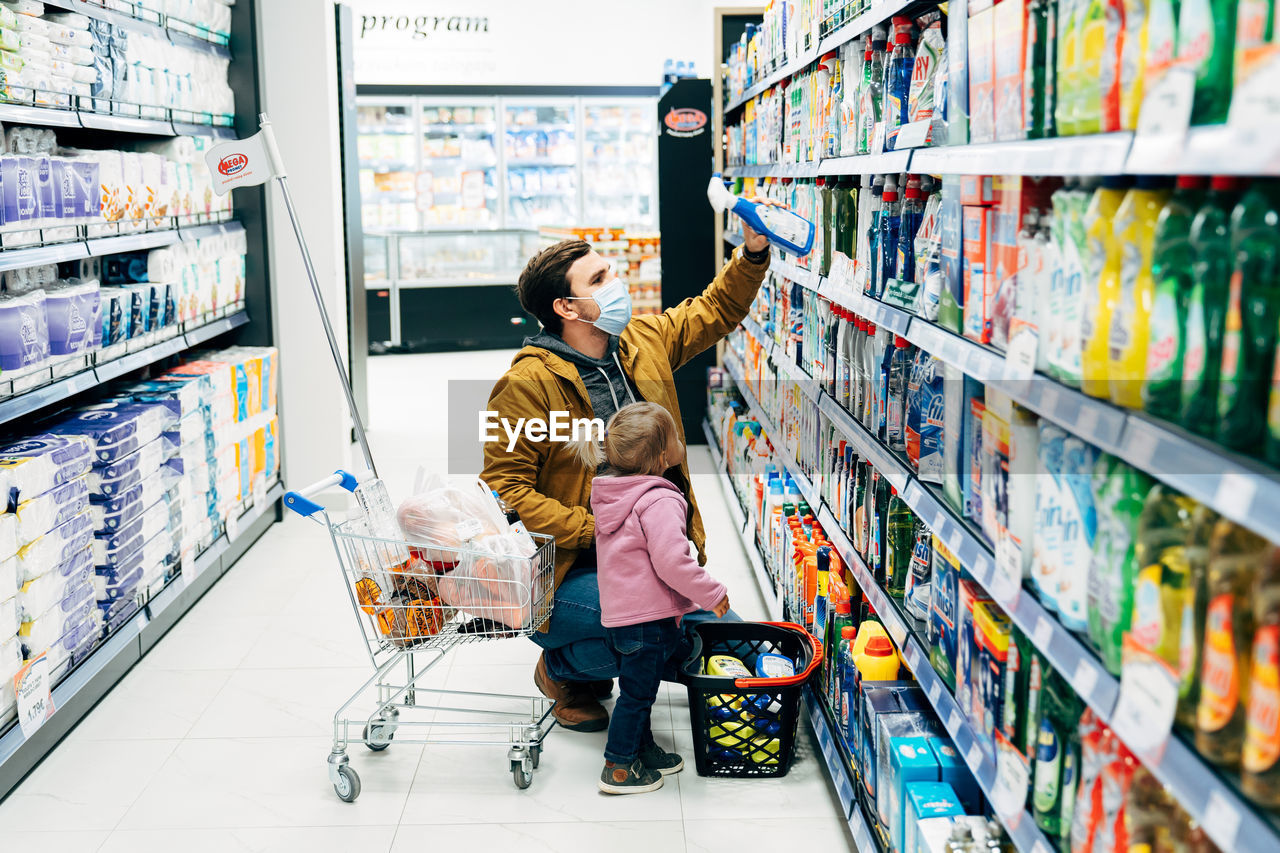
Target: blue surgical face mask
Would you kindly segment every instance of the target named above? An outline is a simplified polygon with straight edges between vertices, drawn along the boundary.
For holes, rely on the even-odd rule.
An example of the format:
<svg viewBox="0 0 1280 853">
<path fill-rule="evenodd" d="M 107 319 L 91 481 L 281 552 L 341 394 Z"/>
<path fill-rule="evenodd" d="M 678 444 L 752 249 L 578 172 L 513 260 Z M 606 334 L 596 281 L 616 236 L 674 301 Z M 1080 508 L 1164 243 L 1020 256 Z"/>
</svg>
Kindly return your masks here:
<svg viewBox="0 0 1280 853">
<path fill-rule="evenodd" d="M 609 335 L 620 335 L 632 318 L 632 305 L 628 286 L 616 277 L 597 290 L 594 294 L 588 297 L 567 297 L 571 299 L 593 299 L 600 309 L 600 316 L 594 321 L 580 321 L 588 322 Z"/>
</svg>

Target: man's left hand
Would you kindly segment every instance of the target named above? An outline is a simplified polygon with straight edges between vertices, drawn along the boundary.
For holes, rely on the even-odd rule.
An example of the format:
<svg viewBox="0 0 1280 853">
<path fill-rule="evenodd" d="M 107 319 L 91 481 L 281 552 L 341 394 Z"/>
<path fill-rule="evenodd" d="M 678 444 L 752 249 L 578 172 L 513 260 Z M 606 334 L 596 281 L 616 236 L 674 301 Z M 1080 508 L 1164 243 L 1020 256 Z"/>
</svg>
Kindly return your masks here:
<svg viewBox="0 0 1280 853">
<path fill-rule="evenodd" d="M 747 250 L 754 253 L 765 251 L 769 245 L 769 238 L 753 230 L 747 223 L 743 222 L 744 245 Z M 753 202 L 770 206 L 787 207 L 774 200 L 756 196 L 749 200 Z"/>
</svg>

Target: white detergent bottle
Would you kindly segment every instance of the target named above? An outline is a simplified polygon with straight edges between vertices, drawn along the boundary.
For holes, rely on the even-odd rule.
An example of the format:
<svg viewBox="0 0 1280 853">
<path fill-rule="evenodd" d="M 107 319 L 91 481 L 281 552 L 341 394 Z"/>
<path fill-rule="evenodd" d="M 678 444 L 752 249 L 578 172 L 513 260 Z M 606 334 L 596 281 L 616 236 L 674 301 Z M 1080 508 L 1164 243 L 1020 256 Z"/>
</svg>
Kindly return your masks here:
<svg viewBox="0 0 1280 853">
<path fill-rule="evenodd" d="M 787 209 L 758 203 L 737 197 L 727 189 L 720 175 L 715 173 L 709 183 L 707 193 L 711 205 L 718 211 L 730 210 L 757 232 L 763 234 L 780 247 L 799 257 L 807 255 L 813 247 L 815 227 L 812 222 Z"/>
</svg>

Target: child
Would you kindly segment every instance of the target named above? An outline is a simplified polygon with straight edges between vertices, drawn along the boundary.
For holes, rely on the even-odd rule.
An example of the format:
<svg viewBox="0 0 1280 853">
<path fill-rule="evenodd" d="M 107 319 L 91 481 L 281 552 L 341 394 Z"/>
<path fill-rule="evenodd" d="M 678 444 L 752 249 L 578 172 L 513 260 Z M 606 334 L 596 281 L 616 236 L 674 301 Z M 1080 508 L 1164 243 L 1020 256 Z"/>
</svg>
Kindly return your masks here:
<svg viewBox="0 0 1280 853">
<path fill-rule="evenodd" d="M 725 586 L 712 578 L 691 556 L 687 536 L 688 504 L 680 489 L 661 475 L 683 461 L 685 451 L 672 416 L 660 405 L 646 402 L 625 406 L 612 417 L 605 432 L 603 451 L 595 444 L 580 444 L 576 449 L 583 462 L 594 468 L 604 461 L 609 465 L 592 483 L 591 507 L 594 514 L 602 622 L 610 645 L 620 657 L 619 694 L 610 724 L 599 788 L 613 794 L 644 793 L 662 788 L 664 776 L 681 771 L 684 760 L 677 754 L 666 752 L 655 743 L 651 729 L 651 713 L 665 667 L 674 656 L 688 651 L 680 621 L 684 615 L 703 608 L 723 617 L 730 607 Z"/>
</svg>

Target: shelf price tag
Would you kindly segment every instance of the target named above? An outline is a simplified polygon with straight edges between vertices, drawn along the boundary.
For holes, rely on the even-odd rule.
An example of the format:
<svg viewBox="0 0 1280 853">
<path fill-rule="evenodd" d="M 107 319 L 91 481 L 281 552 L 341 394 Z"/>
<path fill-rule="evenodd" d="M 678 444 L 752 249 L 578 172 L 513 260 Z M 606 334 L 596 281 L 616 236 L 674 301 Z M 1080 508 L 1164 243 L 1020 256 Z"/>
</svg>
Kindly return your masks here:
<svg viewBox="0 0 1280 853">
<path fill-rule="evenodd" d="M 1215 494 L 1214 507 L 1224 515 L 1237 520 L 1242 520 L 1248 516 L 1256 490 L 1256 484 L 1253 479 L 1233 472 L 1223 474 Z"/>
<path fill-rule="evenodd" d="M 1231 850 L 1235 848 L 1241 821 L 1240 810 L 1216 787 L 1210 792 L 1203 817 L 1201 822 L 1210 838 L 1223 850 Z"/>
<path fill-rule="evenodd" d="M 1043 615 L 1038 615 L 1032 634 L 1033 641 L 1037 648 L 1041 649 L 1042 651 L 1047 650 L 1052 638 L 1053 630 L 1052 624 L 1047 616 Z"/>
<path fill-rule="evenodd" d="M 1030 767 L 1026 756 L 1012 745 L 1000 729 L 996 728 L 994 735 L 996 746 L 996 773 L 995 786 L 991 795 L 992 807 L 1007 827 L 1014 828 L 1024 815 L 1030 782 Z"/>
<path fill-rule="evenodd" d="M 1087 702 L 1091 697 L 1098 681 L 1099 675 L 1096 665 L 1086 658 L 1081 658 L 1077 663 L 1071 681 L 1073 687 L 1081 698 Z"/>
<path fill-rule="evenodd" d="M 925 144 L 928 138 L 931 123 L 930 119 L 904 124 L 899 130 L 895 145 L 895 150 L 902 150 L 919 147 Z"/>
<path fill-rule="evenodd" d="M 995 566 L 989 585 L 989 591 L 993 597 L 1006 610 L 1014 610 L 1021 592 L 1022 569 L 1022 547 L 1008 535 L 1003 535 L 997 540 Z"/>
<path fill-rule="evenodd" d="M 1167 663 L 1134 640 L 1130 634 L 1124 636 L 1124 659 L 1118 700 L 1111 719 L 1111 727 L 1132 751 L 1142 757 L 1158 759 L 1170 735 L 1178 701 L 1178 676 Z"/>
<path fill-rule="evenodd" d="M 24 738 L 30 738 L 53 714 L 55 710 L 51 695 L 51 687 L 48 676 L 48 661 L 46 652 L 42 652 L 39 656 L 25 664 L 13 677 L 14 692 L 16 697 L 19 721 Z"/>
<path fill-rule="evenodd" d="M 1013 330 L 1007 351 L 1005 365 L 1006 373 L 1010 378 L 1028 380 L 1034 378 L 1038 344 L 1038 331 L 1036 326 L 1031 324 L 1023 324 Z"/>
<path fill-rule="evenodd" d="M 1181 154 L 1185 138 L 1189 128 L 1195 89 L 1195 73 L 1192 69 L 1175 67 L 1168 70 L 1148 88 L 1142 104 L 1133 145 L 1129 155 L 1129 164 L 1136 170 L 1146 172 L 1173 164 Z"/>
</svg>

